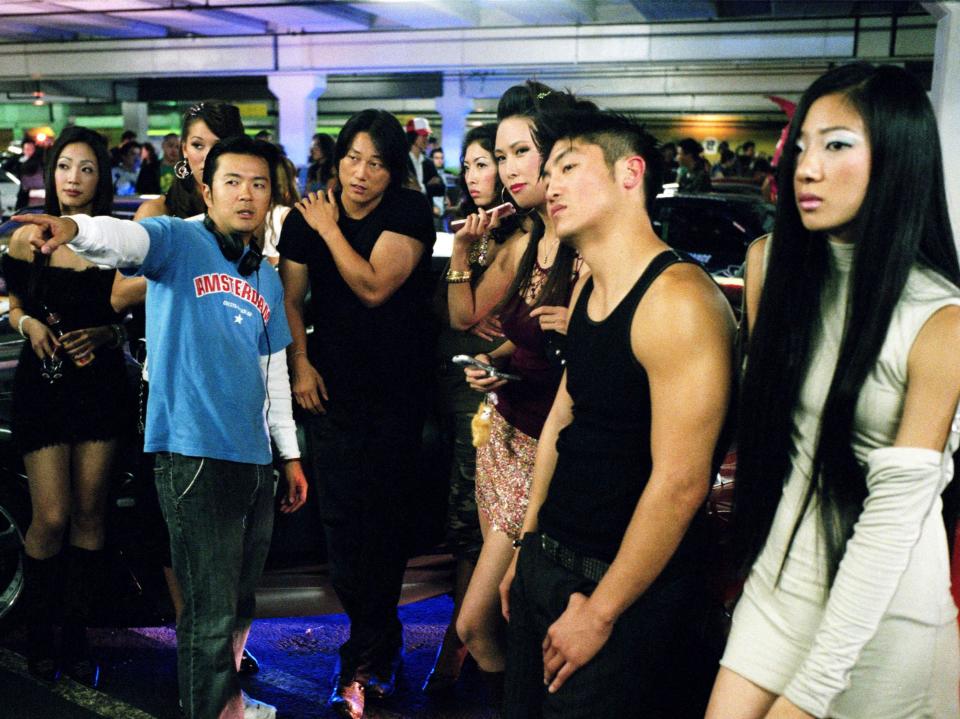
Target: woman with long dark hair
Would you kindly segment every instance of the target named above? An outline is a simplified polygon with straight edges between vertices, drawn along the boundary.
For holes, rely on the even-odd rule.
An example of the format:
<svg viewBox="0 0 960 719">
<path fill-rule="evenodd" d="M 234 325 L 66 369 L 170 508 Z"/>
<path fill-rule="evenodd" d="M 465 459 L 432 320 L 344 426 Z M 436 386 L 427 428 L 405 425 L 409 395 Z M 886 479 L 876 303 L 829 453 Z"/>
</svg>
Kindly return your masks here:
<svg viewBox="0 0 960 719">
<path fill-rule="evenodd" d="M 324 133 L 317 133 L 312 137 L 306 180 L 306 192 L 325 192 L 328 184 L 335 175 L 334 163 L 333 159 L 335 142 L 333 137 Z"/>
<path fill-rule="evenodd" d="M 367 698 L 382 698 L 393 692 L 402 656 L 402 627 L 396 610 L 408 553 L 409 520 L 423 425 L 429 399 L 434 348 L 430 301 L 430 257 L 435 237 L 428 198 L 403 186 L 407 176 L 407 145 L 397 118 L 384 111 L 371 109 L 355 114 L 341 130 L 333 154 L 340 189 L 304 196 L 284 222 L 278 247 L 287 314 L 294 343 L 287 348 L 295 400 L 310 416 L 306 424 L 307 440 L 324 522 L 333 586 L 350 620 L 350 638 L 340 649 L 340 672 L 329 703 L 340 716 L 360 717 Z M 314 329 L 308 344 L 302 307 L 309 283 Z"/>
<path fill-rule="evenodd" d="M 14 442 L 22 454 L 30 489 L 33 516 L 24 541 L 24 605 L 29 613 L 28 668 L 33 675 L 52 682 L 63 671 L 79 681 L 96 687 L 100 672 L 87 644 L 86 626 L 96 609 L 98 588 L 105 578 L 104 527 L 109 475 L 118 439 L 131 420 L 126 409 L 125 375 L 122 348 L 124 335 L 110 300 L 116 272 L 98 268 L 63 246 L 48 256 L 35 253 L 28 240 L 32 228 L 25 226 L 15 232 L 2 264 L 10 295 L 10 324 L 26 338 L 14 379 L 12 425 Z M 45 211 L 52 215 L 109 215 L 113 200 L 110 160 L 104 138 L 83 126 L 66 128 L 51 149 L 46 177 Z M 53 645 L 52 623 L 62 616 L 61 646 L 58 657 Z"/>
<path fill-rule="evenodd" d="M 451 689 L 457 680 L 467 652 L 456 631 L 457 617 L 482 545 L 475 494 L 476 451 L 472 441 L 471 421 L 477 409 L 477 394 L 465 383 L 462 368 L 450 361 L 454 355 L 493 352 L 504 340 L 496 317 L 488 316 L 467 330 L 453 329 L 449 321 L 446 284 L 438 288 L 435 304 L 443 323 L 438 343 L 439 375 L 439 404 L 443 413 L 445 433 L 452 444 L 453 460 L 451 464 L 447 524 L 447 545 L 457 560 L 453 612 L 434 665 L 423 686 L 425 693 L 436 693 Z M 481 208 L 489 209 L 501 203 L 503 189 L 494 155 L 497 125 L 490 123 L 470 129 L 462 144 L 460 182 L 463 198 L 457 214 L 463 218 L 473 215 Z M 492 262 L 498 247 L 515 232 L 521 232 L 515 218 L 508 218 L 472 242 L 468 254 L 472 286 L 478 284 L 487 266 Z"/>
<path fill-rule="evenodd" d="M 940 495 L 953 473 L 952 455 L 960 444 L 960 270 L 946 207 L 940 146 L 934 114 L 922 85 L 901 68 L 855 64 L 833 69 L 813 83 L 800 101 L 780 163 L 778 214 L 774 234 L 751 248 L 747 265 L 748 358 L 741 397 L 734 523 L 744 568 L 749 570 L 707 716 L 726 719 L 762 717 L 902 718 L 958 716 L 958 639 L 956 611 L 949 592 L 949 571 Z"/>
<path fill-rule="evenodd" d="M 238 108 L 231 104 L 213 100 L 206 100 L 190 107 L 183 115 L 180 141 L 181 145 L 181 159 L 175 167 L 176 179 L 167 194 L 144 203 L 138 209 L 134 219 L 166 215 L 183 218 L 202 214 L 207 210 L 201 192 L 204 161 L 211 147 L 219 140 L 228 137 L 244 134 L 244 128 Z"/>
<path fill-rule="evenodd" d="M 582 262 L 572 248 L 560 243 L 546 210 L 545 184 L 540 177 L 541 158 L 535 136 L 536 114 L 569 108 L 577 103 L 573 96 L 532 81 L 508 89 L 499 101 L 495 152 L 500 178 L 515 203 L 525 215 L 523 233 L 517 233 L 505 242 L 476 287 L 470 282 L 469 249 L 498 219 L 481 210 L 468 218 L 467 223 L 456 235 L 447 280 L 450 318 L 453 328 L 468 328 L 492 312 L 499 314 L 506 341 L 491 352 L 477 355 L 479 360 L 499 366 L 523 381 L 504 382 L 472 368 L 465 370 L 471 387 L 487 394 L 486 419 L 489 431 L 477 451 L 476 496 L 484 543 L 457 621 L 457 631 L 482 671 L 489 673 L 494 702 L 498 702 L 506 653 L 498 587 L 511 560 L 525 513 L 538 438 L 560 382 L 562 370 L 557 339 L 566 332 L 567 305 Z"/>
</svg>

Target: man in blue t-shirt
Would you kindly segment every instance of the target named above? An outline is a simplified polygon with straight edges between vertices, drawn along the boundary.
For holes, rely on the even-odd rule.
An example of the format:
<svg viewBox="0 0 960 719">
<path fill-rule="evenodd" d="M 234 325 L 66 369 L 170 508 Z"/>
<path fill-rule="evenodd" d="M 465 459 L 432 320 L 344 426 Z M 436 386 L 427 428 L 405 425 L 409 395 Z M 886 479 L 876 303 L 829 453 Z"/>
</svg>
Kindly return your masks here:
<svg viewBox="0 0 960 719">
<path fill-rule="evenodd" d="M 254 611 L 254 593 L 269 547 L 273 517 L 273 486 L 266 386 L 270 362 L 284 363 L 284 349 L 290 340 L 279 279 L 275 271 L 259 271 L 260 251 L 250 240 L 267 215 L 274 172 L 266 145 L 243 136 L 225 140 L 212 147 L 205 161 L 203 192 L 208 211 L 203 224 L 161 216 L 136 223 L 105 217 L 57 218 L 41 214 L 18 218 L 41 227 L 33 242 L 45 253 L 68 241 L 75 252 L 100 265 L 138 269 L 147 279 L 147 338 L 151 353 L 151 389 L 148 405 L 145 450 L 158 453 L 156 477 L 161 506 L 170 532 L 173 569 L 183 589 L 185 607 L 177 627 L 180 695 L 186 717 L 270 718 L 276 710 L 242 695 L 234 667 Z M 306 481 L 297 459 L 284 468 L 288 486 L 281 511 L 296 511 L 306 500 Z"/>
</svg>

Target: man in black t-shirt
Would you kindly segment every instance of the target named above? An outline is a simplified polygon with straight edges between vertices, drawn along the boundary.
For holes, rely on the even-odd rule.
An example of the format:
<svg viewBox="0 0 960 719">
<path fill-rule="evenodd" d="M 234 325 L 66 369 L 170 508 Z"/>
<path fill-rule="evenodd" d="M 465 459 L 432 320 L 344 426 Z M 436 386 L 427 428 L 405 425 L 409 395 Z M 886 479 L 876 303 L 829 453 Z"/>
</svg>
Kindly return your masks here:
<svg viewBox="0 0 960 719">
<path fill-rule="evenodd" d="M 656 719 L 702 717 L 715 663 L 690 637 L 693 623 L 703 621 L 705 588 L 700 575 L 703 546 L 696 519 L 710 486 L 714 452 L 726 415 L 732 371 L 733 316 L 721 292 L 702 269 L 670 250 L 655 234 L 645 205 L 660 189 L 663 164 L 654 139 L 630 120 L 589 110 L 551 118 L 537 126 L 545 161 L 548 210 L 561 240 L 577 248 L 592 272 L 574 290 L 569 317 L 564 376 L 541 435 L 520 551 L 501 584 L 503 611 L 510 621 L 504 717 L 640 717 Z"/>
<path fill-rule="evenodd" d="M 429 201 L 419 192 L 405 188 L 407 151 L 404 133 L 396 119 L 384 111 L 366 110 L 351 118 L 341 131 L 333 155 L 342 192 L 307 196 L 285 220 L 278 245 L 286 305 L 293 341 L 288 350 L 294 399 L 310 416 L 306 422 L 307 448 L 324 522 L 332 584 L 351 622 L 350 638 L 340 649 L 340 668 L 330 703 L 339 716 L 360 719 L 367 698 L 382 698 L 393 691 L 402 656 L 402 628 L 396 611 L 407 557 L 409 510 L 426 408 L 433 355 L 429 299 L 429 263 L 435 237 Z M 308 283 L 312 292 L 313 333 L 308 344 L 303 317 L 303 303 Z"/>
</svg>

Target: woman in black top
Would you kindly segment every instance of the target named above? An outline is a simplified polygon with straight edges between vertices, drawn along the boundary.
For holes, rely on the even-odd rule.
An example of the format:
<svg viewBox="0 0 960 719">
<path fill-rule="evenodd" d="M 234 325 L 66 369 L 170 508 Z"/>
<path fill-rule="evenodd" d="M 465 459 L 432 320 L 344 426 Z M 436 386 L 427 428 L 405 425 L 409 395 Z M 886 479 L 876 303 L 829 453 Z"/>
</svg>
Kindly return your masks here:
<svg viewBox="0 0 960 719">
<path fill-rule="evenodd" d="M 89 655 L 85 626 L 95 603 L 95 591 L 104 574 L 104 527 L 109 473 L 120 433 L 131 422 L 125 411 L 125 380 L 121 330 L 110 302 L 116 271 L 99 269 L 64 246 L 48 256 L 35 253 L 29 242 L 32 227 L 25 226 L 15 232 L 2 266 L 10 291 L 10 322 L 26 339 L 14 379 L 13 424 L 14 441 L 22 455 L 29 482 L 33 514 L 24 542 L 24 604 L 30 613 L 28 667 L 32 675 L 54 681 L 62 669 L 79 681 L 96 686 L 100 670 Z M 111 213 L 113 196 L 109 156 L 104 138 L 84 127 L 66 128 L 52 148 L 46 183 L 46 212 L 55 216 L 76 214 L 103 215 Z M 61 613 L 59 602 L 64 602 L 59 666 L 54 656 L 51 617 Z"/>
<path fill-rule="evenodd" d="M 435 237 L 430 202 L 421 193 L 404 188 L 407 153 L 405 137 L 397 119 L 382 110 L 365 110 L 349 119 L 335 145 L 334 162 L 341 191 L 307 195 L 285 221 L 278 246 L 287 314 L 294 342 L 287 348 L 295 400 L 311 416 L 307 424 L 308 450 L 318 487 L 334 587 L 351 621 L 351 637 L 340 649 L 341 673 L 330 703 L 342 716 L 361 716 L 365 696 L 382 697 L 392 692 L 402 650 L 402 629 L 396 611 L 407 555 L 404 522 L 414 480 L 425 411 L 428 401 L 433 350 L 429 292 L 429 262 Z M 314 331 L 308 344 L 303 317 L 303 304 L 309 282 Z"/>
</svg>

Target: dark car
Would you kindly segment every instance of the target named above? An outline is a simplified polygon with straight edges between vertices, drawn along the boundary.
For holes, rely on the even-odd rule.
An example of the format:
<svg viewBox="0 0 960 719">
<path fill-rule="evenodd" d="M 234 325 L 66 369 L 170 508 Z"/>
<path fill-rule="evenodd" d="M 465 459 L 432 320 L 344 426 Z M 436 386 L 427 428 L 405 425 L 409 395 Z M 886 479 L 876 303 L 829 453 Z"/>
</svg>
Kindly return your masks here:
<svg viewBox="0 0 960 719">
<path fill-rule="evenodd" d="M 708 193 L 699 194 L 665 193 L 656 198 L 651 219 L 655 230 L 664 242 L 700 262 L 710 273 L 720 277 L 738 277 L 744 261 L 747 247 L 753 240 L 771 231 L 774 223 L 775 207 L 758 197 L 747 195 Z"/>
</svg>

